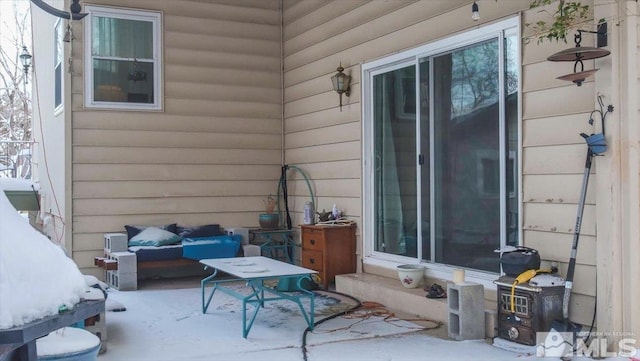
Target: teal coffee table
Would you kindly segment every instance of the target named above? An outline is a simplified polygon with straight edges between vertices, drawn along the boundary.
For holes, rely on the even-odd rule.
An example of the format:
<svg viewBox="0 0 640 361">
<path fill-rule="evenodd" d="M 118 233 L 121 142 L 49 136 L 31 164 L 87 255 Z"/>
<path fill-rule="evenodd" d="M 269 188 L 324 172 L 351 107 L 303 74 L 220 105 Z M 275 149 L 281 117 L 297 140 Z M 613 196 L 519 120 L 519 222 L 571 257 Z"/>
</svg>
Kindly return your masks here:
<svg viewBox="0 0 640 361">
<path fill-rule="evenodd" d="M 214 294 L 218 290 L 242 301 L 242 310 L 243 338 L 246 338 L 255 320 L 259 310 L 263 307 L 266 301 L 288 300 L 297 304 L 308 325 L 310 330 L 313 330 L 314 320 L 314 293 L 304 288 L 302 284 L 304 279 L 311 280 L 311 275 L 317 273 L 316 271 L 269 258 L 261 256 L 255 257 L 242 257 L 211 259 L 204 259 L 199 262 L 206 266 L 213 269 L 213 274 L 201 280 L 202 312 L 206 313 Z M 274 287 L 266 285 L 265 280 L 275 279 L 281 282 L 288 282 L 295 285 L 293 292 L 283 292 Z M 241 293 L 224 285 L 229 282 L 236 282 L 240 280 L 246 281 L 247 292 Z M 307 311 L 300 300 L 304 298 L 310 298 L 309 310 Z M 232 278 L 217 279 L 219 271 L 229 274 Z M 253 307 L 248 318 L 248 306 Z"/>
</svg>

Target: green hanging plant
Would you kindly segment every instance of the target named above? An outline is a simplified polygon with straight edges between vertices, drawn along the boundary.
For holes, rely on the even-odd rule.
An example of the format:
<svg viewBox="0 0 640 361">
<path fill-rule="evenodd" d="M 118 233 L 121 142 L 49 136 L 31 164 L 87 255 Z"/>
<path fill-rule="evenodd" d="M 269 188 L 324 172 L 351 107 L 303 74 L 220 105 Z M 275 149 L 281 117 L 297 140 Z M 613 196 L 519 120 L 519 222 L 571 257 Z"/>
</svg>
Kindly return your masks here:
<svg viewBox="0 0 640 361">
<path fill-rule="evenodd" d="M 579 1 L 571 1 L 559 0 L 556 11 L 550 14 L 554 22 L 549 22 L 542 20 L 532 24 L 528 23 L 524 26 L 531 27 L 534 31 L 534 37 L 537 37 L 538 44 L 545 40 L 554 41 L 561 41 L 567 42 L 567 34 L 574 29 L 593 20 L 590 11 L 589 5 L 584 5 Z M 530 5 L 530 9 L 548 5 L 557 0 L 534 0 Z M 528 43 L 530 38 L 524 39 Z M 602 18 L 600 22 L 605 21 Z"/>
</svg>

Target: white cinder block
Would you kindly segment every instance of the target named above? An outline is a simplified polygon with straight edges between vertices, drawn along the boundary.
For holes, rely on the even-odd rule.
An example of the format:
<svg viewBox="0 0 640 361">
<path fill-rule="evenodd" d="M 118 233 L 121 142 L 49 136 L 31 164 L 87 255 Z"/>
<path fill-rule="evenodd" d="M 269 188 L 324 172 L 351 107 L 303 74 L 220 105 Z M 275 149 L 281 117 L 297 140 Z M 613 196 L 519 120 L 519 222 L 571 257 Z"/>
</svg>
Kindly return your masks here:
<svg viewBox="0 0 640 361">
<path fill-rule="evenodd" d="M 121 273 L 137 273 L 137 257 L 135 253 L 129 252 L 111 252 L 113 253 L 107 254 L 107 258 L 110 259 L 116 260 L 118 264 L 118 271 Z"/>
<path fill-rule="evenodd" d="M 243 245 L 243 252 L 245 257 L 260 256 L 261 254 L 261 247 L 257 245 Z"/>
<path fill-rule="evenodd" d="M 228 235 L 239 235 L 242 237 L 241 240 L 241 245 L 245 245 L 249 244 L 249 229 L 244 227 L 232 227 L 226 228 L 225 226 L 225 230 Z"/>
<path fill-rule="evenodd" d="M 119 252 L 126 252 L 128 249 L 128 244 L 127 235 L 122 233 L 105 233 L 104 236 L 104 249 L 106 253 Z"/>
<path fill-rule="evenodd" d="M 107 282 L 109 286 L 121 291 L 133 290 L 137 290 L 137 273 L 121 273 L 117 271 L 106 271 L 106 276 Z"/>
</svg>

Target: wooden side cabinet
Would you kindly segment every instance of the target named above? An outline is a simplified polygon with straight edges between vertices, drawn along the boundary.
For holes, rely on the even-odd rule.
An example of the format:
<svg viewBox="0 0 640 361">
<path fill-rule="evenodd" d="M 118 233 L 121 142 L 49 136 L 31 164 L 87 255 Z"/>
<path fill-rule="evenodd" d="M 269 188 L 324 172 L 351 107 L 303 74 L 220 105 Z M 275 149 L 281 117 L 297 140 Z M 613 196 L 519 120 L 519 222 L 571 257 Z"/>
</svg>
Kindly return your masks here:
<svg viewBox="0 0 640 361">
<path fill-rule="evenodd" d="M 328 289 L 329 284 L 335 281 L 335 276 L 339 274 L 356 273 L 356 224 L 347 226 L 339 225 L 301 225 L 302 252 L 302 266 L 319 272 L 324 289 Z"/>
</svg>

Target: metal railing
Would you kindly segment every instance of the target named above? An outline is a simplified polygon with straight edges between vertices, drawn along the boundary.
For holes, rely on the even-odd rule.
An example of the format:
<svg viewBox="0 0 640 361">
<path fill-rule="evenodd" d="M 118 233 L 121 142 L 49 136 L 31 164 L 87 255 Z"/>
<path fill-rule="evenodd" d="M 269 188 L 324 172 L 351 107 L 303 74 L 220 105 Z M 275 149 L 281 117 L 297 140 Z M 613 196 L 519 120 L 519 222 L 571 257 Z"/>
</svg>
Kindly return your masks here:
<svg viewBox="0 0 640 361">
<path fill-rule="evenodd" d="M 5 178 L 32 179 L 32 157 L 34 145 L 34 141 L 18 141 L 0 140 L 0 177 Z"/>
</svg>

